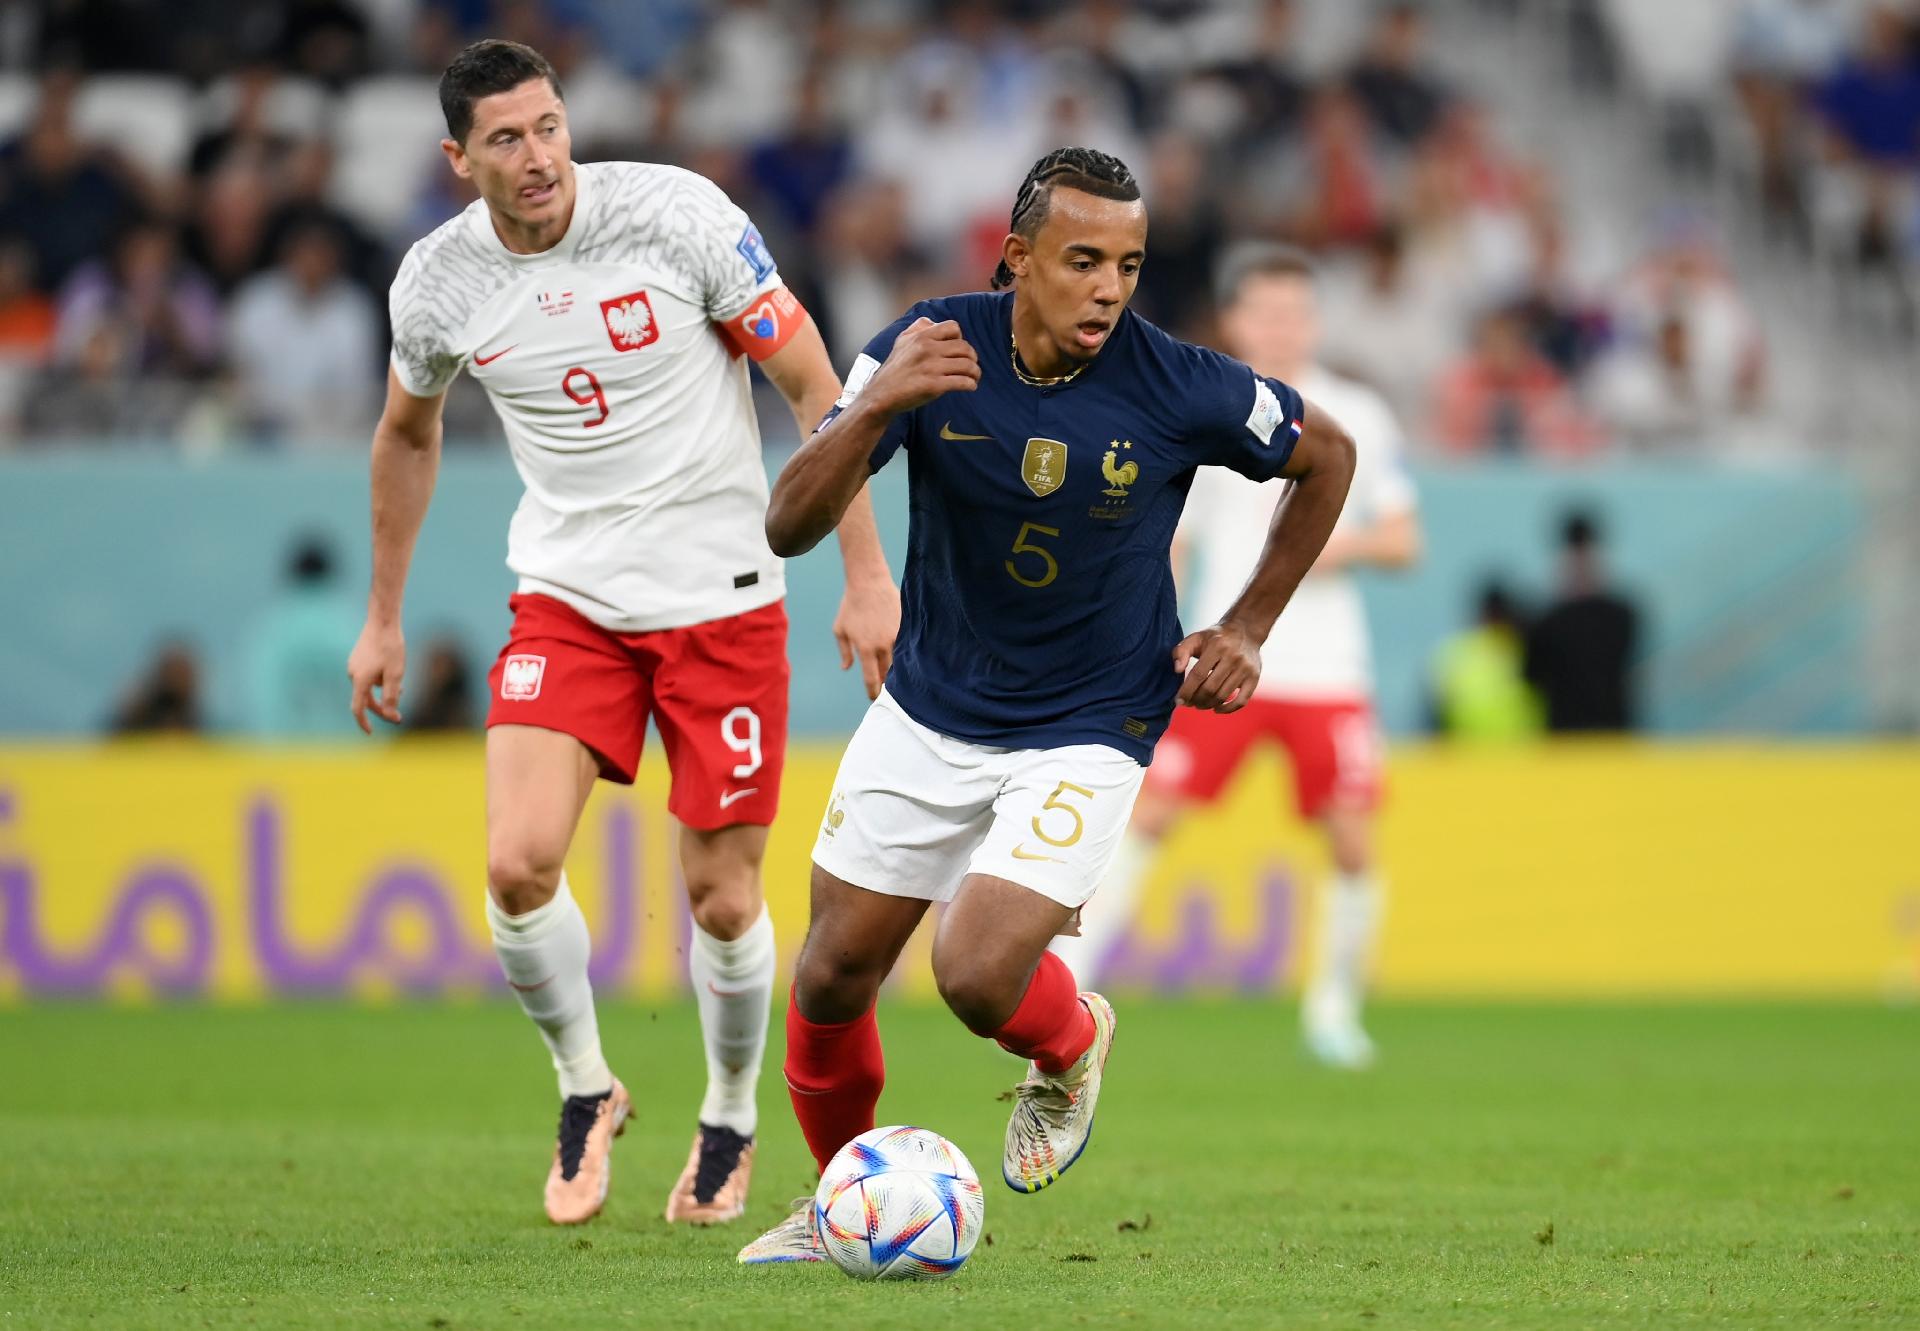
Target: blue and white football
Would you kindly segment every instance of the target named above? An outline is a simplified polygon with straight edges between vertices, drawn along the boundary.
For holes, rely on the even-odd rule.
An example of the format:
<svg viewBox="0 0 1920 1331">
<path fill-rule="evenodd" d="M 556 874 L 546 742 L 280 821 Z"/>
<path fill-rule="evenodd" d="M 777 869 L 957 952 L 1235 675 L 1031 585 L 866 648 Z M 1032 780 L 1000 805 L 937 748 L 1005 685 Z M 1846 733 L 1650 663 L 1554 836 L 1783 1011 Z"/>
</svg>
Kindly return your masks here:
<svg viewBox="0 0 1920 1331">
<path fill-rule="evenodd" d="M 908 1126 L 876 1127 L 852 1140 L 835 1155 L 824 1172 L 814 1198 L 820 1236 L 832 1261 L 854 1278 L 883 1280 L 948 1278 L 964 1264 L 983 1231 L 984 1195 L 976 1173 L 960 1149 L 934 1131 Z"/>
</svg>

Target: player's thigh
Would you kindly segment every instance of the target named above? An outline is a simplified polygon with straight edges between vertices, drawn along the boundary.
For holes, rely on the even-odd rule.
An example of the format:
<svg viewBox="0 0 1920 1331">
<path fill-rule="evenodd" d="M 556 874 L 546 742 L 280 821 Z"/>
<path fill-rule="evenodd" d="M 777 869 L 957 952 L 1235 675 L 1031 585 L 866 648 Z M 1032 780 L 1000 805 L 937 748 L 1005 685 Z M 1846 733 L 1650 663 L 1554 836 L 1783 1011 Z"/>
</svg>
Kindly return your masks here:
<svg viewBox="0 0 1920 1331">
<path fill-rule="evenodd" d="M 1256 699 L 1237 712 L 1226 715 L 1179 706 L 1157 746 L 1144 784 L 1158 806 L 1210 803 L 1217 799 L 1243 762 L 1251 745 L 1268 731 L 1268 716 L 1261 700 Z"/>
<path fill-rule="evenodd" d="M 669 810 L 687 828 L 713 830 L 737 824 L 770 825 L 777 811 L 787 740 L 789 676 L 786 614 L 779 602 L 740 615 L 657 634 L 660 663 L 652 676 L 654 715 L 673 776 Z"/>
<path fill-rule="evenodd" d="M 816 864 L 812 872 L 809 927 L 795 970 L 795 1001 L 806 1020 L 822 1023 L 851 1021 L 869 1009 L 900 953 L 932 903 L 926 899 L 875 892 L 849 883 Z"/>
<path fill-rule="evenodd" d="M 699 829 L 682 825 L 679 831 L 679 850 L 683 876 L 694 918 L 704 931 L 723 940 L 737 939 L 758 920 L 763 908 L 762 871 L 769 829 L 755 824 L 742 823 L 715 829 Z"/>
<path fill-rule="evenodd" d="M 995 802 L 1012 756 L 1006 751 L 971 745 L 920 726 L 885 692 L 867 712 L 843 755 L 814 845 L 813 862 L 832 877 L 875 893 L 932 901 L 947 901 L 957 889 L 970 861 L 991 828 Z"/>
<path fill-rule="evenodd" d="M 1370 814 L 1377 807 L 1383 787 L 1384 742 L 1371 707 L 1363 701 L 1330 701 L 1280 702 L 1278 733 L 1293 770 L 1297 812 L 1305 819 L 1322 821 L 1331 809 Z"/>
<path fill-rule="evenodd" d="M 524 914 L 552 898 L 573 833 L 602 766 L 598 757 L 577 738 L 557 731 L 522 725 L 498 725 L 487 731 L 486 748 L 487 862 L 490 887 L 500 906 L 510 914 Z"/>
<path fill-rule="evenodd" d="M 571 736 L 596 755 L 600 773 L 616 783 L 632 783 L 644 738 L 649 701 L 649 679 L 617 637 L 557 599 L 537 594 L 520 594 L 509 599 L 514 616 L 510 637 L 489 674 L 490 694 L 487 727 L 532 727 Z"/>
</svg>

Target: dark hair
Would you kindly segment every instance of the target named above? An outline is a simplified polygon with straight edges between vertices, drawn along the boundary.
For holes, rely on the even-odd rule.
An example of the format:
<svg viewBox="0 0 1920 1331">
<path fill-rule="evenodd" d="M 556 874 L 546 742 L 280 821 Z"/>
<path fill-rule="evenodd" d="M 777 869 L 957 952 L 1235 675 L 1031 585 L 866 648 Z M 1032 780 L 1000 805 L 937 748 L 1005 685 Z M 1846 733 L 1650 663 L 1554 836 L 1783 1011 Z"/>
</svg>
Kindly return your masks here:
<svg viewBox="0 0 1920 1331">
<path fill-rule="evenodd" d="M 550 62 L 536 50 L 522 43 L 501 39 L 485 39 L 472 43 L 459 52 L 441 76 L 438 93 L 450 137 L 463 145 L 472 128 L 474 103 L 481 98 L 509 91 L 532 79 L 545 78 L 557 97 L 563 97 L 560 82 Z"/>
<path fill-rule="evenodd" d="M 1061 147 L 1039 159 L 1022 182 L 1010 215 L 1009 231 L 1031 241 L 1048 217 L 1051 195 L 1056 188 L 1073 189 L 1105 199 L 1127 202 L 1140 200 L 1141 190 L 1130 170 L 1116 157 L 1085 147 Z M 997 290 L 1010 285 L 1015 278 L 1003 258 L 995 269 L 991 286 Z"/>
<path fill-rule="evenodd" d="M 1294 246 L 1274 243 L 1261 242 L 1237 246 L 1229 252 L 1218 268 L 1215 284 L 1215 303 L 1221 310 L 1235 303 L 1246 283 L 1254 277 L 1288 277 L 1312 283 L 1317 279 L 1317 264 L 1306 251 Z"/>
<path fill-rule="evenodd" d="M 332 543 L 324 535 L 310 533 L 298 538 L 291 551 L 287 567 L 288 580 L 297 585 L 313 585 L 327 583 L 332 577 L 334 562 Z"/>
<path fill-rule="evenodd" d="M 1561 527 L 1561 541 L 1563 548 L 1572 551 L 1583 551 L 1599 546 L 1602 536 L 1600 525 L 1596 517 L 1589 509 L 1572 509 L 1563 516 Z"/>
<path fill-rule="evenodd" d="M 1477 616 L 1482 623 L 1497 623 L 1517 626 L 1522 618 L 1517 600 L 1505 582 L 1496 576 L 1485 580 L 1480 587 L 1477 598 Z"/>
</svg>

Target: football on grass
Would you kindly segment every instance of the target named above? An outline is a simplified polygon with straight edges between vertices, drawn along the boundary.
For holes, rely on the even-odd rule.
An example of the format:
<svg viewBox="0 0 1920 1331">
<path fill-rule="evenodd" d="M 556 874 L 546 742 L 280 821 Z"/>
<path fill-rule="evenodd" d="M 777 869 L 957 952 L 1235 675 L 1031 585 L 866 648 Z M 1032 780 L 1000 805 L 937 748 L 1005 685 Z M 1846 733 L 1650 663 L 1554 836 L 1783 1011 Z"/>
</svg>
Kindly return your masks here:
<svg viewBox="0 0 1920 1331">
<path fill-rule="evenodd" d="M 939 1134 L 914 1126 L 876 1127 L 852 1140 L 833 1157 L 823 1174 L 815 1198 L 820 1236 L 832 1261 L 854 1278 L 882 1280 L 948 1278 L 964 1264 L 982 1232 L 985 1199 L 976 1173 L 962 1152 Z"/>
</svg>

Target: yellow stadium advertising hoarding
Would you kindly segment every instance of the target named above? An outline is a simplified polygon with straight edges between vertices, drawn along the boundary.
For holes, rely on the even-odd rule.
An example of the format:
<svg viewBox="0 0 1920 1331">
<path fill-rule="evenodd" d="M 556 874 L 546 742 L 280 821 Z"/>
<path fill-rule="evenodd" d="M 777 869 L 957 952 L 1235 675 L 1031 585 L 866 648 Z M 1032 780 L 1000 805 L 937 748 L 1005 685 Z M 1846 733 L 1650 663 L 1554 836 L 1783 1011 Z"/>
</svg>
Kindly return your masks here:
<svg viewBox="0 0 1920 1331">
<path fill-rule="evenodd" d="M 1498 751 L 1406 749 L 1395 756 L 1380 846 L 1392 897 L 1379 968 L 1384 991 L 1408 995 L 1914 994 L 1920 988 L 1920 746 L 1662 746 L 1601 744 Z M 483 925 L 482 771 L 477 740 L 295 751 L 184 742 L 0 748 L 0 1002 L 50 995 L 261 997 L 283 993 L 473 993 L 499 984 Z M 1143 914 L 1113 962 L 1120 980 L 1158 988 L 1286 989 L 1293 983 L 1323 861 L 1314 835 L 1291 821 L 1283 768 L 1270 757 L 1252 764 L 1219 807 L 1193 816 L 1169 841 L 1153 873 Z M 595 929 L 595 978 L 604 992 L 669 993 L 683 982 L 686 914 L 674 864 L 664 765 L 650 760 L 634 790 L 601 786 L 586 814 L 568 873 Z M 839 752 L 817 743 L 793 748 L 766 872 L 770 905 L 789 959 L 804 927 L 808 855 Z M 927 993 L 924 931 L 899 980 L 907 990 Z"/>
</svg>

